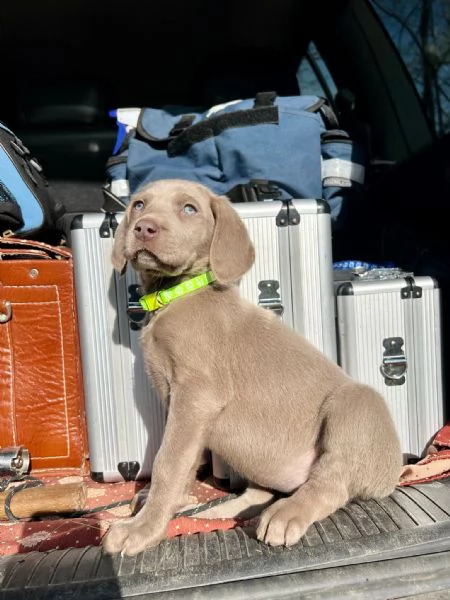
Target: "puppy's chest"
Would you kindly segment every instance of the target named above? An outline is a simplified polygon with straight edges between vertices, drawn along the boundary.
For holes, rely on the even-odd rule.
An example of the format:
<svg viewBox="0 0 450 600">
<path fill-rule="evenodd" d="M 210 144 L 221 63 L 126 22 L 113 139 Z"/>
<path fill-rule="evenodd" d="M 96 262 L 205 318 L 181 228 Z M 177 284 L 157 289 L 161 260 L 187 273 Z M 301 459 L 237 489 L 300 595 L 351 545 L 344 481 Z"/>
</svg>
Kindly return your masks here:
<svg viewBox="0 0 450 600">
<path fill-rule="evenodd" d="M 160 314 L 156 314 L 142 330 L 140 341 L 144 357 L 145 362 L 151 373 L 163 371 L 166 376 L 172 369 L 174 364 L 180 362 L 180 355 L 186 355 L 186 349 L 189 344 L 184 328 L 180 325 L 174 327 L 170 320 L 164 318 L 164 311 Z"/>
<path fill-rule="evenodd" d="M 144 352 L 150 351 L 154 352 L 157 347 L 158 338 L 161 338 L 161 329 L 158 325 L 158 313 L 150 315 L 147 323 L 141 331 L 140 342 Z"/>
<path fill-rule="evenodd" d="M 141 330 L 140 343 L 142 350 L 145 363 L 149 367 L 158 364 L 161 360 L 164 354 L 164 349 L 161 343 L 161 335 L 158 335 L 158 328 L 155 327 L 155 317 L 152 317 L 148 324 Z"/>
</svg>

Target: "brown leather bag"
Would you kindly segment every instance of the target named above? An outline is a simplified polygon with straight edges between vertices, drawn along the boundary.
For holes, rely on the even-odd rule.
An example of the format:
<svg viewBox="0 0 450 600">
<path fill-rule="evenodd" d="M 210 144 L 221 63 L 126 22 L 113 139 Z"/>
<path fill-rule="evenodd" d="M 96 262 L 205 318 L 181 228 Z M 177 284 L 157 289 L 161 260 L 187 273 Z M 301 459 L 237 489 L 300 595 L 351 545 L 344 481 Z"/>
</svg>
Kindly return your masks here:
<svg viewBox="0 0 450 600">
<path fill-rule="evenodd" d="M 82 474 L 89 473 L 83 388 L 71 249 L 33 241 L 0 236 L 0 448 L 21 445 L 30 451 L 32 472 L 53 471 Z"/>
</svg>

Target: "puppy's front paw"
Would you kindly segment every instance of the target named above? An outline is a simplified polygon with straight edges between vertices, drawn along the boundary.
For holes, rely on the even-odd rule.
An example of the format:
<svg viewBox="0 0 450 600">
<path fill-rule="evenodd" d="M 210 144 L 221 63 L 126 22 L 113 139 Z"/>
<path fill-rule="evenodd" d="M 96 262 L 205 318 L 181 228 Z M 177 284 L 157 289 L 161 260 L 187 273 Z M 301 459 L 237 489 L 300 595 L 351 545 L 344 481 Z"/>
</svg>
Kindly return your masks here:
<svg viewBox="0 0 450 600">
<path fill-rule="evenodd" d="M 298 542 L 308 528 L 309 523 L 305 523 L 301 516 L 301 511 L 298 505 L 292 499 L 288 497 L 279 500 L 263 512 L 259 521 L 256 533 L 258 539 L 272 546 L 291 546 Z"/>
<path fill-rule="evenodd" d="M 156 545 L 165 538 L 165 531 L 156 532 L 152 527 L 141 519 L 135 517 L 116 523 L 112 525 L 104 538 L 102 543 L 104 551 L 109 554 L 121 553 L 126 555 L 133 556 L 145 550 L 145 549 Z"/>
</svg>

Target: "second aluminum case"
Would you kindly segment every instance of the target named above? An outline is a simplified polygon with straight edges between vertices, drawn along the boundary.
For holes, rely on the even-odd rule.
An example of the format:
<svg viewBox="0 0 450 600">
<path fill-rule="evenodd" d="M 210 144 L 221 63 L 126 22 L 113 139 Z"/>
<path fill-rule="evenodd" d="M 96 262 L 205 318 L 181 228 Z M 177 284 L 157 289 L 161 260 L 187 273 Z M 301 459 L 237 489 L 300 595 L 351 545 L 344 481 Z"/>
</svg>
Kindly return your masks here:
<svg viewBox="0 0 450 600">
<path fill-rule="evenodd" d="M 386 399 L 399 435 L 405 459 L 421 456 L 430 441 L 443 424 L 443 402 L 440 297 L 440 291 L 435 280 L 429 276 L 407 277 L 389 279 L 357 280 L 341 284 L 337 289 L 337 310 L 339 361 L 346 372 L 356 379 L 377 389 Z"/>
<path fill-rule="evenodd" d="M 114 272 L 111 262 L 114 232 L 122 217 L 121 213 L 84 213 L 72 221 L 71 231 L 84 377 L 91 474 L 97 480 L 110 482 L 150 477 L 155 456 L 160 444 L 165 424 L 165 413 L 144 370 L 139 341 L 139 329 L 127 315 L 127 310 L 137 303 L 139 295 L 136 273 L 130 267 L 123 277 Z M 331 223 L 327 203 L 315 200 L 293 200 L 240 203 L 233 205 L 245 223 L 256 250 L 256 263 L 239 283 L 242 295 L 256 304 L 275 311 L 286 324 L 302 334 L 335 362 L 336 355 L 335 308 L 332 270 Z"/>
</svg>

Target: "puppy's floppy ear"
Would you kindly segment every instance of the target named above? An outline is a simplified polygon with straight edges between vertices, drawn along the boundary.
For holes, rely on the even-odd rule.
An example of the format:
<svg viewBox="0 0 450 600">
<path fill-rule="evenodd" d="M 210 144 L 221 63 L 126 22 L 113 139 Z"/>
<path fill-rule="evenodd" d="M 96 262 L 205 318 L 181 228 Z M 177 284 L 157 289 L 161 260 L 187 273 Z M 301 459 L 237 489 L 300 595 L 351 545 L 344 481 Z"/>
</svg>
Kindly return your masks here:
<svg viewBox="0 0 450 600">
<path fill-rule="evenodd" d="M 215 227 L 210 250 L 210 262 L 211 268 L 220 283 L 230 283 L 237 280 L 249 270 L 253 264 L 255 256 L 253 245 L 243 222 L 226 197 L 211 195 L 211 207 L 215 220 Z"/>
<path fill-rule="evenodd" d="M 121 274 L 125 272 L 127 264 L 127 261 L 124 255 L 125 249 L 125 237 L 128 219 L 126 214 L 125 214 L 115 232 L 114 236 L 114 240 L 112 253 L 111 257 L 112 263 L 115 269 Z"/>
</svg>

